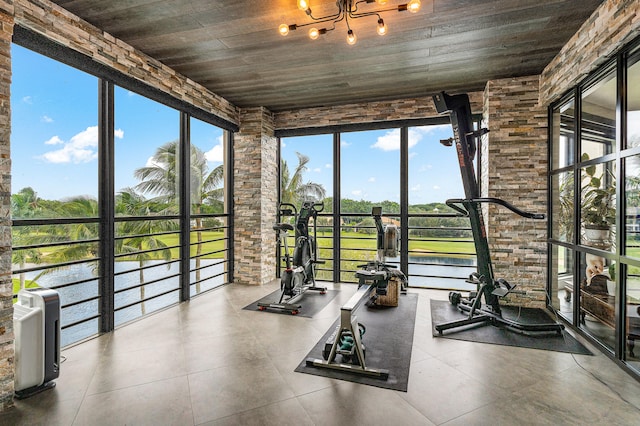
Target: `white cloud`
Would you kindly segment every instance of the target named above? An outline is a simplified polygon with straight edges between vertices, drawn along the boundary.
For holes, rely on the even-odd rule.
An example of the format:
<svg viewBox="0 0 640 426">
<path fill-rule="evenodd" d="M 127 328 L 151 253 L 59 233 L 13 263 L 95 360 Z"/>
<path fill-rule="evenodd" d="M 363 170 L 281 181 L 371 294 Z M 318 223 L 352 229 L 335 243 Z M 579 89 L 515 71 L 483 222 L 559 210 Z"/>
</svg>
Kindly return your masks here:
<svg viewBox="0 0 640 426">
<path fill-rule="evenodd" d="M 436 185 L 434 185 L 433 188 L 435 190 L 440 190 L 441 188 L 440 186 Z"/>
<path fill-rule="evenodd" d="M 376 148 L 385 151 L 391 151 L 400 149 L 400 129 L 393 129 L 378 138 L 375 144 L 371 145 L 372 148 Z"/>
<path fill-rule="evenodd" d="M 392 129 L 377 139 L 376 143 L 370 147 L 375 148 L 385 151 L 392 151 L 400 149 L 400 129 Z M 419 142 L 428 131 L 422 130 L 422 127 L 408 129 L 408 147 L 411 148 Z M 426 129 L 432 130 L 427 127 Z"/>
<path fill-rule="evenodd" d="M 369 180 L 367 181 L 372 183 L 376 181 L 376 178 L 375 177 L 371 177 L 368 179 Z"/>
<path fill-rule="evenodd" d="M 361 190 L 353 190 L 351 193 L 352 195 L 359 196 L 363 193 L 362 192 Z"/>
<path fill-rule="evenodd" d="M 45 161 L 53 163 L 72 163 L 76 164 L 89 162 L 97 159 L 98 155 L 97 149 L 98 143 L 98 126 L 91 126 L 75 135 L 67 142 L 63 141 L 55 136 L 44 143 L 48 145 L 57 144 L 64 144 L 63 147 L 57 150 L 47 152 L 41 156 Z"/>
<path fill-rule="evenodd" d="M 42 122 L 48 123 L 52 123 L 54 120 L 46 115 L 44 115 L 41 119 Z"/>
<path fill-rule="evenodd" d="M 332 167 L 332 164 L 328 163 L 326 165 L 325 163 L 325 168 L 330 169 L 332 169 L 333 165 Z"/>
<path fill-rule="evenodd" d="M 26 96 L 22 98 L 22 101 L 25 103 L 30 105 L 33 104 L 32 99 L 32 97 L 30 96 Z"/>
<path fill-rule="evenodd" d="M 120 139 L 122 139 L 124 136 L 124 131 L 121 129 L 116 129 L 114 132 L 114 134 L 115 138 Z"/>
<path fill-rule="evenodd" d="M 56 145 L 64 143 L 57 135 L 44 142 L 45 145 Z"/>
<path fill-rule="evenodd" d="M 410 188 L 410 192 L 411 191 L 417 192 L 421 190 L 421 185 L 419 184 L 416 185 Z"/>
<path fill-rule="evenodd" d="M 223 146 L 222 141 L 222 135 L 218 139 L 218 144 L 216 145 L 210 150 L 205 153 L 205 158 L 210 162 L 219 162 L 219 163 L 223 162 L 224 154 Z"/>
<path fill-rule="evenodd" d="M 351 145 L 352 144 L 346 141 L 341 141 L 341 147 L 347 147 Z"/>
<path fill-rule="evenodd" d="M 313 171 L 317 173 L 319 173 L 323 170 L 320 168 L 314 168 Z"/>
</svg>

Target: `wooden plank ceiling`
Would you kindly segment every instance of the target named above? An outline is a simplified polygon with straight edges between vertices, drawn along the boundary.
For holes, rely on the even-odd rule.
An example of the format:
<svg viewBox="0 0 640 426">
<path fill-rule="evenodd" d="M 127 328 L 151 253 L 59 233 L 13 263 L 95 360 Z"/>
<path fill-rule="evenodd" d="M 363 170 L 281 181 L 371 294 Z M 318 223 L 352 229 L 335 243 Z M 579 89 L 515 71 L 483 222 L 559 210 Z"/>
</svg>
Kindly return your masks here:
<svg viewBox="0 0 640 426">
<path fill-rule="evenodd" d="M 284 38 L 276 30 L 281 23 L 300 24 L 311 22 L 302 10 L 297 9 L 295 0 L 52 0 L 58 5 L 162 62 L 240 107 L 263 106 L 274 111 L 428 95 L 443 90 L 454 92 L 482 90 L 487 80 L 539 74 L 560 49 L 603 0 L 423 0 L 419 13 L 391 11 L 382 15 L 388 26 L 388 34 L 383 37 L 376 35 L 376 16 L 350 20 L 351 27 L 358 36 L 358 42 L 352 47 L 346 43 L 346 24 L 339 21 L 334 29 L 313 42 L 307 37 L 307 26 L 294 31 Z M 314 15 L 323 16 L 336 10 L 335 0 L 310 0 Z M 359 10 L 373 10 L 382 8 L 377 3 L 362 4 Z M 385 7 L 399 5 L 409 0 L 389 0 Z"/>
</svg>

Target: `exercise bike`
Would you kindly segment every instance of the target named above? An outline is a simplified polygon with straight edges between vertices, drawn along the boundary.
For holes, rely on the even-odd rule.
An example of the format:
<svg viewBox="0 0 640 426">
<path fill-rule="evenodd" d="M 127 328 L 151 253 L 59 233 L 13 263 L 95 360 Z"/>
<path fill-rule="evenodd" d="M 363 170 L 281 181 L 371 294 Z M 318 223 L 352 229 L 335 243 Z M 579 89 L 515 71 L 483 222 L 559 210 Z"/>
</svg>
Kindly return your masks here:
<svg viewBox="0 0 640 426">
<path fill-rule="evenodd" d="M 489 131 L 485 129 L 474 130 L 469 98 L 466 94 L 450 96 L 443 92 L 432 97 L 438 114 L 449 114 L 455 137 L 440 141 L 444 146 L 452 146 L 455 142 L 466 199 L 449 199 L 445 203 L 462 215 L 469 218 L 473 235 L 477 258 L 477 272 L 472 274 L 467 282 L 475 284 L 477 291 L 471 292 L 468 298 L 463 298 L 459 292 L 449 292 L 449 301 L 463 313 L 467 314 L 465 318 L 435 325 L 435 329 L 441 334 L 446 330 L 473 324 L 488 324 L 504 327 L 525 334 L 530 334 L 554 332 L 560 334 L 565 326 L 555 322 L 540 324 L 526 324 L 503 318 L 498 300 L 513 291 L 516 286 L 503 279 L 495 279 L 492 266 L 486 230 L 480 210 L 483 203 L 490 203 L 502 206 L 522 217 L 529 219 L 545 219 L 545 215 L 526 212 L 501 199 L 495 198 L 481 198 L 473 163 L 476 151 L 476 140 Z"/>
<path fill-rule="evenodd" d="M 282 272 L 280 282 L 281 294 L 278 302 L 272 303 L 262 302 L 258 303 L 258 309 L 262 311 L 269 309 L 288 311 L 293 315 L 299 314 L 302 304 L 297 303 L 308 290 L 318 291 L 322 294 L 326 294 L 327 287 L 317 286 L 315 280 L 315 265 L 325 263 L 317 259 L 316 224 L 318 215 L 324 208 L 324 204 L 311 201 L 304 201 L 299 212 L 293 204 L 287 203 L 280 203 L 280 217 L 292 216 L 295 218 L 295 236 L 296 243 L 291 256 L 288 244 L 289 231 L 294 231 L 292 224 L 282 222 L 274 225 L 273 229 L 277 232 L 278 244 L 284 245 L 284 254 L 285 268 Z M 309 220 L 313 218 L 313 236 L 309 235 Z"/>
</svg>

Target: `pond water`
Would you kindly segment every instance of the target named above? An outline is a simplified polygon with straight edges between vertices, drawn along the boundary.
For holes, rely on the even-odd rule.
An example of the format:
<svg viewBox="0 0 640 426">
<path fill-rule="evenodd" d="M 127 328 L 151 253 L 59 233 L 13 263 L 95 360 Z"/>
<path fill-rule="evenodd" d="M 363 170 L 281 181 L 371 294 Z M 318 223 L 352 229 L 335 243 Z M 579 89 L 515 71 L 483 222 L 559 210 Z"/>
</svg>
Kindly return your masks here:
<svg viewBox="0 0 640 426">
<path fill-rule="evenodd" d="M 115 291 L 114 300 L 115 309 L 114 318 L 116 326 L 179 302 L 179 262 L 174 262 L 167 265 L 160 261 L 150 261 L 145 263 L 143 274 L 144 282 L 151 283 L 141 287 L 136 287 L 140 282 L 139 262 L 116 262 L 114 267 L 116 275 L 114 282 Z M 65 346 L 95 334 L 99 332 L 99 322 L 97 318 L 76 325 L 68 326 L 79 321 L 98 315 L 100 290 L 95 266 L 91 264 L 79 264 L 38 277 L 37 282 L 41 287 L 55 288 L 59 294 L 61 306 L 65 306 L 61 313 L 61 324 L 64 328 L 61 333 L 61 345 Z M 207 267 L 200 270 L 200 280 L 207 280 L 200 283 L 199 290 L 201 292 L 224 284 L 224 263 L 220 263 L 221 260 L 210 260 L 202 259 L 199 267 Z M 32 280 L 37 277 L 38 272 L 31 272 L 24 275 L 27 280 Z M 86 280 L 86 282 L 65 287 L 59 287 L 64 284 Z M 191 271 L 191 280 L 196 281 L 196 273 Z M 191 291 L 192 296 L 197 292 L 193 285 Z M 141 303 L 142 298 L 153 298 Z M 191 269 L 195 267 L 196 262 L 192 261 Z"/>
</svg>

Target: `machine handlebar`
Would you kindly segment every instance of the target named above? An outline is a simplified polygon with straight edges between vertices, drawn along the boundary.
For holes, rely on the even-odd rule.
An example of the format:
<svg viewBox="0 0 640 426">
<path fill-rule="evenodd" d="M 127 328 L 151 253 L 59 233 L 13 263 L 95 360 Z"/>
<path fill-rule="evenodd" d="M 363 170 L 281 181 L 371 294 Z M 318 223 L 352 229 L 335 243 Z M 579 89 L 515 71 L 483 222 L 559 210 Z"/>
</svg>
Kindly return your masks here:
<svg viewBox="0 0 640 426">
<path fill-rule="evenodd" d="M 523 217 L 530 219 L 541 220 L 545 219 L 546 215 L 542 213 L 533 213 L 524 211 L 505 201 L 498 198 L 489 197 L 485 198 L 461 199 L 450 199 L 445 202 L 450 207 L 466 216 L 468 215 L 468 211 L 464 210 L 455 204 L 464 204 L 473 202 L 478 203 L 491 203 L 500 205 Z"/>
<path fill-rule="evenodd" d="M 289 216 L 296 216 L 297 214 L 297 209 L 294 204 L 288 203 L 280 203 L 279 210 L 280 208 L 280 215 Z M 284 207 L 289 207 L 287 208 L 282 208 Z"/>
</svg>

